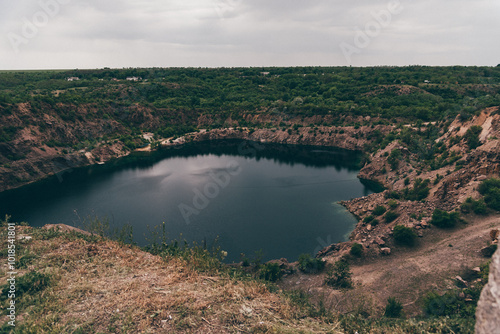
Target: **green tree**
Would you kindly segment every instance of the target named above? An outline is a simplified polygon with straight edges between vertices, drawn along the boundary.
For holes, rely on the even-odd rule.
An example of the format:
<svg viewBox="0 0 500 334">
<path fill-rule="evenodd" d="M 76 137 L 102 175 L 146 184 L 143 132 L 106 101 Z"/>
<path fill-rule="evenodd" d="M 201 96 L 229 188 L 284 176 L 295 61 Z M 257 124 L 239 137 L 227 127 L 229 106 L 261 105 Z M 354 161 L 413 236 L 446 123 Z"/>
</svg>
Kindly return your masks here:
<svg viewBox="0 0 500 334">
<path fill-rule="evenodd" d="M 350 270 L 350 267 L 348 263 L 345 259 L 340 259 L 342 260 L 337 261 L 329 271 L 328 269 L 327 275 L 324 283 L 331 287 L 343 289 L 348 289 L 352 288 L 353 284 L 352 279 L 352 274 Z"/>
</svg>

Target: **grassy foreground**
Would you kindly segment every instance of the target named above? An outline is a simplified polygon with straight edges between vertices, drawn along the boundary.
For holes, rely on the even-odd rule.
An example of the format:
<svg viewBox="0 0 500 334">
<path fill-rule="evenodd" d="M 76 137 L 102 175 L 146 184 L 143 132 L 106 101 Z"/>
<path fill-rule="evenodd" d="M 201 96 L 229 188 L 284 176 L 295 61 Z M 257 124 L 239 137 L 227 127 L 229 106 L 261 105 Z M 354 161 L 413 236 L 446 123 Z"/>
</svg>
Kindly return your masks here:
<svg viewBox="0 0 500 334">
<path fill-rule="evenodd" d="M 8 236 L 7 219 L 1 223 L 1 289 L 2 319 L 0 332 L 5 333 L 356 333 L 473 333 L 473 324 L 470 320 L 445 318 L 396 320 L 387 318 L 366 319 L 356 314 L 339 316 L 333 311 L 310 303 L 305 293 L 297 291 L 284 291 L 239 269 L 229 268 L 221 264 L 218 250 L 210 251 L 195 247 L 187 248 L 156 243 L 146 251 L 132 245 L 85 233 L 33 228 L 16 223 L 16 327 L 8 325 L 7 311 L 9 286 L 5 284 L 9 270 L 7 263 Z"/>
</svg>

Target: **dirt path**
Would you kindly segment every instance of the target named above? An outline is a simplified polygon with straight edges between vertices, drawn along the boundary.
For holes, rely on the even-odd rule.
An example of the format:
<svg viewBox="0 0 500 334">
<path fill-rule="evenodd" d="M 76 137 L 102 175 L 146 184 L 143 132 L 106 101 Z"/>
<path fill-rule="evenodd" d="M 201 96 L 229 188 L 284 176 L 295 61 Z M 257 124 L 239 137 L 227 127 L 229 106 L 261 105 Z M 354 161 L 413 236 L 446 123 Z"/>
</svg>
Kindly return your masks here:
<svg viewBox="0 0 500 334">
<path fill-rule="evenodd" d="M 405 307 L 406 314 L 410 315 L 418 313 L 421 309 L 420 300 L 430 290 L 441 291 L 454 286 L 454 280 L 455 276 L 464 274 L 467 269 L 471 269 L 489 260 L 481 256 L 480 249 L 488 245 L 490 239 L 489 235 L 490 229 L 500 229 L 500 214 L 486 217 L 468 217 L 469 223 L 451 230 L 445 230 L 434 227 L 427 229 L 424 237 L 419 239 L 418 245 L 412 249 L 401 247 L 392 247 L 392 254 L 388 256 L 368 258 L 356 261 L 351 261 L 351 269 L 356 288 L 345 293 L 333 290 L 323 285 L 325 274 L 312 276 L 297 273 L 284 279 L 282 287 L 286 289 L 295 289 L 299 288 L 309 292 L 316 299 L 323 299 L 327 307 L 333 307 L 342 312 L 348 312 L 358 308 L 366 308 L 370 313 L 381 312 L 389 297 L 395 297 L 401 301 Z M 337 258 L 327 257 L 328 262 L 334 262 Z"/>
</svg>

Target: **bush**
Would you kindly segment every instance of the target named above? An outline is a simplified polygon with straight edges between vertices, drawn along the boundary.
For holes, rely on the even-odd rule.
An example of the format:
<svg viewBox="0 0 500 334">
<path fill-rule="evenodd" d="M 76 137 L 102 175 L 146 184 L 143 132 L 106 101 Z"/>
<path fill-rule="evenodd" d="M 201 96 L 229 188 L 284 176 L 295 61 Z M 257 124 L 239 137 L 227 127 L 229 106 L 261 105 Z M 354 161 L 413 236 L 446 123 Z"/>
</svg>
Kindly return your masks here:
<svg viewBox="0 0 500 334">
<path fill-rule="evenodd" d="M 482 127 L 480 126 L 471 126 L 473 127 L 469 128 L 464 136 L 470 149 L 474 149 L 481 145 L 481 143 L 479 139 L 479 136 L 482 131 Z"/>
<path fill-rule="evenodd" d="M 485 202 L 483 199 L 475 200 L 471 198 L 473 197 L 470 197 L 466 199 L 466 200 L 460 207 L 462 212 L 465 213 L 469 213 L 473 212 L 478 215 L 483 215 L 487 214 L 487 207 Z"/>
<path fill-rule="evenodd" d="M 432 216 L 431 224 L 441 228 L 451 228 L 455 226 L 459 219 L 459 213 L 457 212 L 453 212 L 449 213 L 445 211 L 439 209 L 435 209 Z"/>
<path fill-rule="evenodd" d="M 359 258 L 360 257 L 363 255 L 363 247 L 362 245 L 358 243 L 354 243 L 351 247 L 350 253 L 351 255 Z"/>
<path fill-rule="evenodd" d="M 385 213 L 387 209 L 383 206 L 380 205 L 378 206 L 374 209 L 372 213 L 374 214 L 372 215 L 379 216 Z"/>
<path fill-rule="evenodd" d="M 486 180 L 481 183 L 478 190 L 480 194 L 484 195 L 484 200 L 487 206 L 493 210 L 500 211 L 500 179 L 495 178 L 491 178 Z"/>
<path fill-rule="evenodd" d="M 389 211 L 385 214 L 384 218 L 387 223 L 389 223 L 393 221 L 398 218 L 399 215 L 393 211 Z"/>
<path fill-rule="evenodd" d="M 311 254 L 306 253 L 308 254 L 302 254 L 299 256 L 298 263 L 298 269 L 305 273 L 316 273 L 320 272 L 324 269 L 325 265 L 325 261 L 321 259 L 316 258 L 312 258 Z"/>
<path fill-rule="evenodd" d="M 401 194 L 399 192 L 395 191 L 393 191 L 386 193 L 385 196 L 387 198 L 395 199 L 399 199 L 401 198 Z"/>
<path fill-rule="evenodd" d="M 398 168 L 399 164 L 399 160 L 401 159 L 402 155 L 402 154 L 401 150 L 397 149 L 393 149 L 387 160 L 390 165 L 392 170 L 396 170 Z"/>
<path fill-rule="evenodd" d="M 408 177 L 407 176 L 404 180 L 404 185 L 407 186 L 408 186 L 410 182 L 410 178 Z"/>
<path fill-rule="evenodd" d="M 363 219 L 363 222 L 368 223 L 372 222 L 375 218 L 375 216 L 371 215 L 367 216 Z"/>
<path fill-rule="evenodd" d="M 423 180 L 419 178 L 415 179 L 414 184 L 412 189 L 407 188 L 403 189 L 403 193 L 401 197 L 404 199 L 414 201 L 420 201 L 426 198 L 429 194 L 429 190 L 430 190 L 428 186 L 430 182 L 428 179 L 424 180 Z"/>
<path fill-rule="evenodd" d="M 337 261 L 329 271 L 328 269 L 327 275 L 325 280 L 325 284 L 334 288 L 348 289 L 352 288 L 353 284 L 352 279 L 352 273 L 350 272 L 350 268 L 348 262 L 344 259 L 340 259 L 342 260 Z"/>
<path fill-rule="evenodd" d="M 417 234 L 410 228 L 401 225 L 397 225 L 394 229 L 393 234 L 394 239 L 396 243 L 401 245 L 408 246 L 414 246 L 417 238 Z"/>
<path fill-rule="evenodd" d="M 398 207 L 399 203 L 395 200 L 392 199 L 388 201 L 388 204 L 391 209 L 394 209 Z"/>
<path fill-rule="evenodd" d="M 275 263 L 265 263 L 260 270 L 259 276 L 260 278 L 268 281 L 275 282 L 280 279 L 283 275 L 283 272 L 280 267 L 279 264 Z"/>
<path fill-rule="evenodd" d="M 393 297 L 389 297 L 388 300 L 387 304 L 385 309 L 384 316 L 391 318 L 398 318 L 402 317 L 402 312 L 403 308 L 402 304 Z"/>
</svg>

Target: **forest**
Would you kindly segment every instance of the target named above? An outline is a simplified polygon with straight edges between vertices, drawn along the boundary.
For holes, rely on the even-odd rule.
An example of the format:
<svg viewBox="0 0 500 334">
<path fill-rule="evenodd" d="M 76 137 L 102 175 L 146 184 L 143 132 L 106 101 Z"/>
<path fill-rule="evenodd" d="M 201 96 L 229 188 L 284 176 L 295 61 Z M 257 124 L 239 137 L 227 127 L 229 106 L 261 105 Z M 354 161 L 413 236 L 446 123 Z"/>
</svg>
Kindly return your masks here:
<svg viewBox="0 0 500 334">
<path fill-rule="evenodd" d="M 324 67 L 254 68 L 183 68 L 115 69 L 40 71 L 0 71 L 0 104 L 4 107 L 2 112 L 7 112 L 11 104 L 29 102 L 33 108 L 42 109 L 48 104 L 55 108 L 74 105 L 91 104 L 102 110 L 109 106 L 121 108 L 137 104 L 156 110 L 191 111 L 202 114 L 221 114 L 234 117 L 242 113 L 283 113 L 291 115 L 361 115 L 387 119 L 398 118 L 421 122 L 436 121 L 462 113 L 465 118 L 486 107 L 500 105 L 500 67 L 439 67 L 410 66 L 406 67 Z M 113 117 L 103 111 L 103 117 Z M 67 78 L 78 78 L 71 81 Z"/>
</svg>

